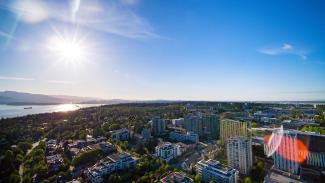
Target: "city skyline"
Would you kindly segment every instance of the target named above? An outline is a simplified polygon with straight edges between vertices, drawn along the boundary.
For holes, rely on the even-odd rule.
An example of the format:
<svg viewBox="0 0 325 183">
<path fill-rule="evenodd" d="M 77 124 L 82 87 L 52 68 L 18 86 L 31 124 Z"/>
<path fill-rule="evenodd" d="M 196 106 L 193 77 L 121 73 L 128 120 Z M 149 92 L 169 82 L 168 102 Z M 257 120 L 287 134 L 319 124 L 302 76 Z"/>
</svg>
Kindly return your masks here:
<svg viewBox="0 0 325 183">
<path fill-rule="evenodd" d="M 253 101 L 325 100 L 325 61 L 324 48 L 325 28 L 323 22 L 325 14 L 322 10 L 325 4 L 321 1 L 300 1 L 296 3 L 285 1 L 262 2 L 256 1 L 243 2 L 227 1 L 208 1 L 202 2 L 191 0 L 186 2 L 176 1 L 119 0 L 114 1 L 12 1 L 0 2 L 0 91 L 7 90 L 54 95 L 68 95 L 111 99 L 118 98 L 122 99 L 147 100 L 161 99 L 174 100 Z"/>
</svg>

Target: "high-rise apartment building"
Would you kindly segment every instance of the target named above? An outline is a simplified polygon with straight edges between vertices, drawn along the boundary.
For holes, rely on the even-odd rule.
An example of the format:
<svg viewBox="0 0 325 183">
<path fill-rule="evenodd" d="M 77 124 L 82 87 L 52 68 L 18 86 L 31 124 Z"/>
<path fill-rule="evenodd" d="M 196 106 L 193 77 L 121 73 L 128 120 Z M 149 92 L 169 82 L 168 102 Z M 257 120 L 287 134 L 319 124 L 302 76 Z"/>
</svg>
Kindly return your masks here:
<svg viewBox="0 0 325 183">
<path fill-rule="evenodd" d="M 219 136 L 219 129 L 220 125 L 219 116 L 214 114 L 209 114 L 195 113 L 197 114 L 192 114 L 185 117 L 184 120 L 184 127 L 187 131 L 195 133 L 199 135 L 200 136 L 206 135 L 207 137 L 214 138 L 218 138 Z"/>
<path fill-rule="evenodd" d="M 232 137 L 227 140 L 227 154 L 228 166 L 229 166 L 236 169 L 237 170 L 242 174 L 247 175 L 249 174 L 252 168 L 253 161 L 252 158 L 252 146 L 251 139 L 248 139 L 244 137 Z"/>
<path fill-rule="evenodd" d="M 195 114 L 193 114 L 186 116 L 184 119 L 184 127 L 187 131 L 192 132 L 201 136 L 203 135 L 203 124 L 202 115 L 198 114 L 194 115 Z"/>
<path fill-rule="evenodd" d="M 250 131 L 249 133 L 250 123 L 245 121 L 241 121 L 229 119 L 222 119 L 220 125 L 220 136 L 221 142 L 222 144 L 226 144 L 228 139 L 232 137 L 242 136 L 245 137 L 250 137 Z"/>
<path fill-rule="evenodd" d="M 208 115 L 204 115 L 203 118 L 204 133 L 209 137 L 214 138 L 219 138 L 220 134 L 220 120 L 219 115 L 214 114 L 210 114 Z"/>
<path fill-rule="evenodd" d="M 161 117 L 155 117 L 148 123 L 151 123 L 152 128 L 152 132 L 156 135 L 158 135 L 163 132 L 164 132 L 166 128 L 166 124 L 165 120 L 160 118 Z"/>
</svg>

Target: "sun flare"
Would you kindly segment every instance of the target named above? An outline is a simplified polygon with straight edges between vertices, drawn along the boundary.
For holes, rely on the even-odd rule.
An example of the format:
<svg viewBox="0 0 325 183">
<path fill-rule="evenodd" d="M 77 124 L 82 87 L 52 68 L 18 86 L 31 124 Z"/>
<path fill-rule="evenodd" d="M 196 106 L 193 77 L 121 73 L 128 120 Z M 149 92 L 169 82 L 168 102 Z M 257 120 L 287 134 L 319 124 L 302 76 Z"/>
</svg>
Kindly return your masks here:
<svg viewBox="0 0 325 183">
<path fill-rule="evenodd" d="M 83 43 L 82 39 L 78 39 L 74 38 L 58 36 L 54 36 L 49 39 L 47 47 L 48 47 L 51 52 L 61 60 L 62 60 L 69 63 L 73 63 L 80 62 L 86 59 L 86 55 L 87 51 L 86 48 Z"/>
</svg>

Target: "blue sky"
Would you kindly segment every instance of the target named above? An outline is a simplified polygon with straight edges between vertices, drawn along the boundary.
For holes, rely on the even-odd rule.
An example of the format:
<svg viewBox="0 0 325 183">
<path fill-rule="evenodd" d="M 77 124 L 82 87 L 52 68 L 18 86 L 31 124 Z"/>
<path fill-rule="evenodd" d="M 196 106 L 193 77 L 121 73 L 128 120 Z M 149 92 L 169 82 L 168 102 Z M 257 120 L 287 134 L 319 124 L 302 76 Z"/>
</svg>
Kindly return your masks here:
<svg viewBox="0 0 325 183">
<path fill-rule="evenodd" d="M 24 1 L 0 1 L 0 90 L 12 90 L 48 94 L 59 94 L 105 98 L 144 99 L 224 100 L 325 100 L 325 10 L 325 3 L 321 1 L 269 1 L 161 0 L 123 0 L 101 1 L 88 0 L 56 1 Z M 64 43 L 71 41 L 77 42 L 75 51 L 78 56 L 65 53 Z"/>
</svg>

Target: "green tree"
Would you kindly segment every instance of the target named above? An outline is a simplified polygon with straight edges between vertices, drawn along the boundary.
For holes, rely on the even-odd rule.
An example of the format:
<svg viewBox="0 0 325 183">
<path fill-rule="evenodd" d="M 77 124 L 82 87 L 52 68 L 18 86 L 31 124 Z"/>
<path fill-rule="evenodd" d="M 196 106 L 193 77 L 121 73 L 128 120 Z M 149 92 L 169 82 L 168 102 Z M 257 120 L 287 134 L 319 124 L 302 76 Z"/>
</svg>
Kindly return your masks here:
<svg viewBox="0 0 325 183">
<path fill-rule="evenodd" d="M 197 183 L 201 183 L 202 179 L 203 178 L 199 175 L 196 175 L 194 179 L 194 182 Z"/>
<path fill-rule="evenodd" d="M 21 149 L 26 155 L 26 153 L 28 150 L 28 149 L 32 148 L 32 144 L 28 142 L 19 142 L 17 146 L 20 150 Z"/>
<path fill-rule="evenodd" d="M 12 173 L 11 173 L 9 177 L 9 183 L 19 183 L 20 181 L 20 177 L 17 171 Z"/>
<path fill-rule="evenodd" d="M 23 178 L 22 183 L 31 183 L 32 182 L 32 178 L 28 175 L 24 175 Z"/>
<path fill-rule="evenodd" d="M 252 178 L 250 177 L 245 177 L 243 183 L 253 183 Z"/>
</svg>

